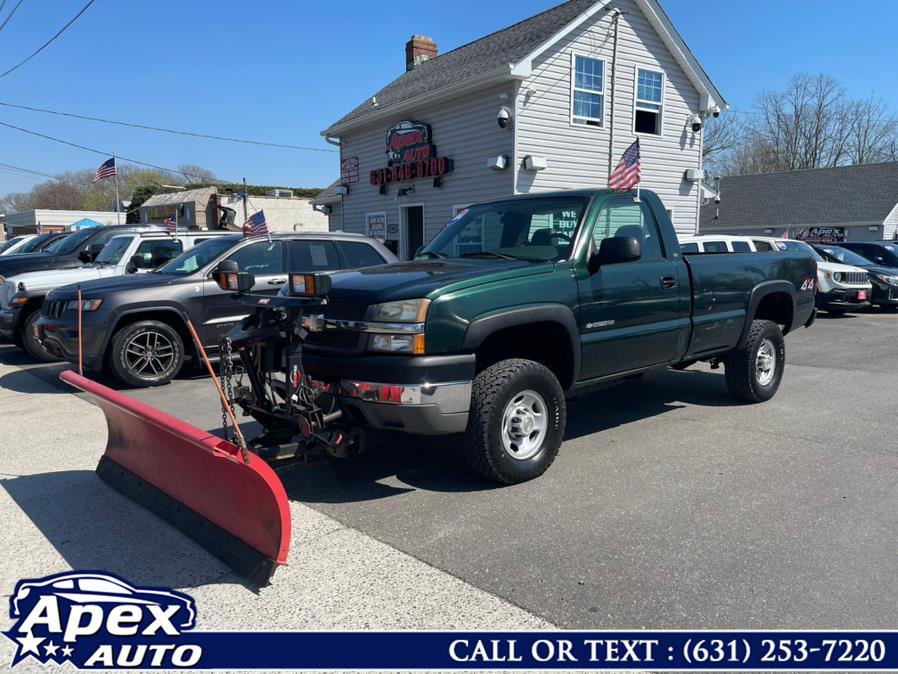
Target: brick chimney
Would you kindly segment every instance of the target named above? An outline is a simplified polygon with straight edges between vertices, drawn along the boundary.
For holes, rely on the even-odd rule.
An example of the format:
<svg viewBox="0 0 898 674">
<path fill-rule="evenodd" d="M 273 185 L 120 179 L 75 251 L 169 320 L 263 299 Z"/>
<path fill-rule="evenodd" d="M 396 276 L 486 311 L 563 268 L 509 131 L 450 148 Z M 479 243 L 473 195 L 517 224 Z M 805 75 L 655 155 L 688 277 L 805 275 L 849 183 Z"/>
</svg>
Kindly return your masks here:
<svg viewBox="0 0 898 674">
<path fill-rule="evenodd" d="M 425 61 L 436 57 L 438 53 L 437 45 L 430 37 L 419 35 L 413 35 L 406 45 L 406 68 L 408 72 Z"/>
</svg>

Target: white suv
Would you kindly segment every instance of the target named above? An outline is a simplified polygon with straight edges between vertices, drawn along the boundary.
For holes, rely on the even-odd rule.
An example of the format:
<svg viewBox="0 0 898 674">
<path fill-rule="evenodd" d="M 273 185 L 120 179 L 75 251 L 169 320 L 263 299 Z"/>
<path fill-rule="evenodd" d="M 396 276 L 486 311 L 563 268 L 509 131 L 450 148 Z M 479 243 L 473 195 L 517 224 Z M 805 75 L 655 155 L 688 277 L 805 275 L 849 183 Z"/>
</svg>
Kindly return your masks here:
<svg viewBox="0 0 898 674">
<path fill-rule="evenodd" d="M 779 239 L 768 237 L 751 237 L 755 247 L 759 251 L 774 250 L 789 250 L 806 252 L 817 260 L 818 272 L 818 291 L 816 297 L 816 306 L 832 314 L 843 314 L 851 310 L 870 306 L 872 287 L 867 270 L 857 267 L 827 261 L 807 243 L 802 241 Z"/>
<path fill-rule="evenodd" d="M 681 253 L 726 253 L 755 252 L 755 247 L 751 238 L 746 236 L 720 235 L 709 235 L 684 236 L 679 238 Z"/>
</svg>

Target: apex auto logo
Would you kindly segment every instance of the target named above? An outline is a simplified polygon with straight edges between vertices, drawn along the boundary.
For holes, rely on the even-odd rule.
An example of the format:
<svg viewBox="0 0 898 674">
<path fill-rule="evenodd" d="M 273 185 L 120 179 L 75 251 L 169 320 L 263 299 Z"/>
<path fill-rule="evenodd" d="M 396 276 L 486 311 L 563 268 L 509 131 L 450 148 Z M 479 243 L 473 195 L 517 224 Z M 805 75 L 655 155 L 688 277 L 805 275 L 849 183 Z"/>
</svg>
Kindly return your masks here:
<svg viewBox="0 0 898 674">
<path fill-rule="evenodd" d="M 203 649 L 198 645 L 180 642 L 178 637 L 195 626 L 196 612 L 193 598 L 170 589 L 137 587 L 114 575 L 100 572 L 68 572 L 37 579 L 19 581 L 10 600 L 10 617 L 16 621 L 11 629 L 3 633 L 17 645 L 12 665 L 31 657 L 41 663 L 70 663 L 80 668 L 157 668 L 190 667 L 199 663 Z"/>
</svg>

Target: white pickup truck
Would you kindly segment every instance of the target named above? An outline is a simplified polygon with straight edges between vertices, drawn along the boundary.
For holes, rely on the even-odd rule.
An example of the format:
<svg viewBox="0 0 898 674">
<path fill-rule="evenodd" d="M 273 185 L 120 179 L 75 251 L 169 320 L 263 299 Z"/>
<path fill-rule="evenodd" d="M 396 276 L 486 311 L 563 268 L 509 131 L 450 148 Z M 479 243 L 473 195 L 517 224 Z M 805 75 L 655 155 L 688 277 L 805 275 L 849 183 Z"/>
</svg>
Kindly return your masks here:
<svg viewBox="0 0 898 674">
<path fill-rule="evenodd" d="M 28 272 L 6 278 L 0 286 L 0 333 L 24 349 L 33 357 L 40 360 L 54 360 L 33 336 L 32 324 L 38 319 L 45 296 L 55 288 L 114 276 L 150 272 L 193 246 L 214 237 L 229 234 L 223 231 L 196 231 L 169 233 L 162 230 L 145 231 L 127 231 L 113 237 L 108 241 L 93 263 L 74 268 Z"/>
</svg>

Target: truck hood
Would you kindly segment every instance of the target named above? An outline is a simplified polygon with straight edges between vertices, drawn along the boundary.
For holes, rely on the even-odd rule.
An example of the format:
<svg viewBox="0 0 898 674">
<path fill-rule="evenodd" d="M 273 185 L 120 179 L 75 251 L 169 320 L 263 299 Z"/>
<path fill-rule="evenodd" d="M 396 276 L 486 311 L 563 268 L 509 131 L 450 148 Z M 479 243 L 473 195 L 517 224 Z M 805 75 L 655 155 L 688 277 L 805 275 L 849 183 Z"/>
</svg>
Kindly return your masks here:
<svg viewBox="0 0 898 674">
<path fill-rule="evenodd" d="M 31 292 L 42 290 L 50 290 L 57 287 L 74 283 L 84 283 L 117 273 L 117 267 L 95 267 L 91 266 L 66 269 L 28 272 L 9 277 L 6 281 L 13 281 L 16 285 L 20 283 L 24 284 L 25 290 Z"/>
<path fill-rule="evenodd" d="M 853 266 L 825 261 L 818 261 L 817 265 L 820 270 L 833 273 L 838 272 L 842 273 L 853 272 L 863 272 L 867 270 L 865 269 Z"/>
<path fill-rule="evenodd" d="M 532 263 L 524 261 L 465 259 L 446 259 L 402 262 L 357 270 L 336 273 L 332 277 L 332 291 L 330 295 L 335 298 L 360 300 L 369 303 L 428 297 L 432 298 L 467 287 L 509 278 L 547 273 L 554 270 L 554 263 Z"/>
<path fill-rule="evenodd" d="M 0 256 L 0 275 L 8 277 L 18 272 L 36 269 L 43 269 L 52 268 L 59 257 L 49 253 L 40 252 L 17 255 Z"/>
</svg>

